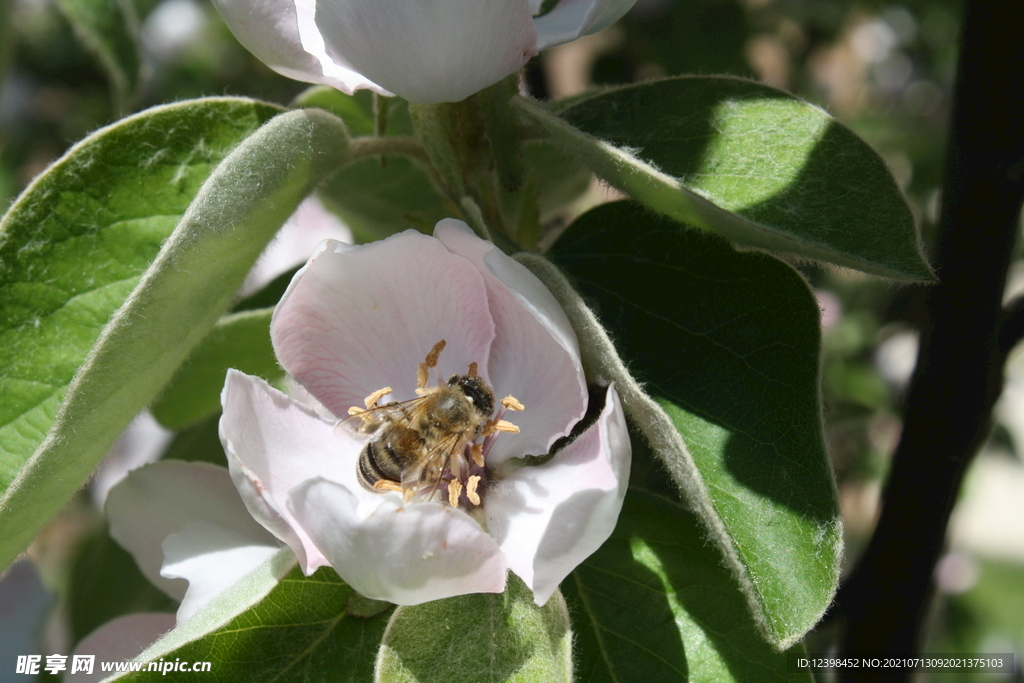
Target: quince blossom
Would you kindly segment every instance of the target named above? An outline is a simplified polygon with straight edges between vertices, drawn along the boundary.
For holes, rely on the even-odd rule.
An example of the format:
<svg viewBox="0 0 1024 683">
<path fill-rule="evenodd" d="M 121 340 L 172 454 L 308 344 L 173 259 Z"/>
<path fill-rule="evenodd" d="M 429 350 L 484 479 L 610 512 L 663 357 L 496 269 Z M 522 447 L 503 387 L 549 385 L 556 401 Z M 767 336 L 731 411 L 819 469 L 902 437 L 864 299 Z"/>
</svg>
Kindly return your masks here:
<svg viewBox="0 0 1024 683">
<path fill-rule="evenodd" d="M 131 553 L 147 578 L 181 603 L 176 621 L 181 624 L 226 588 L 289 545 L 307 574 L 328 563 L 362 595 L 408 605 L 471 592 L 501 592 L 509 568 L 531 587 L 539 604 L 544 604 L 568 573 L 602 544 L 614 528 L 628 481 L 630 446 L 621 404 L 613 387 L 600 388 L 585 425 L 589 399 L 574 333 L 555 299 L 531 273 L 455 220 L 440 222 L 433 238 L 410 231 L 377 243 L 355 247 L 327 240 L 295 277 L 272 322 L 272 338 L 281 363 L 309 392 L 301 400 L 283 394 L 259 379 L 231 370 L 224 389 L 221 431 L 231 471 L 207 464 L 163 461 L 136 470 L 111 491 L 106 507 L 112 536 Z M 481 505 L 470 512 L 439 500 L 406 499 L 398 492 L 371 493 L 358 484 L 355 462 L 370 435 L 351 428 L 335 418 L 386 383 L 397 401 L 414 397 L 423 352 L 443 337 L 448 343 L 437 364 L 441 374 L 464 374 L 472 361 L 497 395 L 514 394 L 526 408 L 513 416 L 521 433 L 503 433 L 483 440 L 486 466 L 493 476 L 481 493 Z M 132 656 L 175 623 L 174 615 L 134 615 L 110 622 L 82 642 L 101 651 L 132 633 Z M 547 453 L 555 446 L 555 455 L 532 464 L 519 458 Z M 576 429 L 568 445 L 555 445 Z"/>
<path fill-rule="evenodd" d="M 543 50 L 604 29 L 621 17 L 636 0 L 560 0 L 552 10 L 540 15 L 544 0 L 501 0 L 485 2 L 478 0 L 213 0 L 237 40 L 274 70 L 296 80 L 330 85 L 350 95 L 357 89 L 370 89 L 384 95 L 396 94 L 410 101 L 422 103 L 452 102 L 461 100 L 519 70 L 530 57 Z"/>
<path fill-rule="evenodd" d="M 596 421 L 542 464 L 515 467 L 525 455 L 547 455 L 587 414 L 588 395 L 575 334 L 552 294 L 524 267 L 472 233 L 458 220 L 439 222 L 433 238 L 411 230 L 362 247 L 326 241 L 294 279 L 275 312 L 270 333 L 280 364 L 310 395 L 305 403 L 279 392 L 261 380 L 231 370 L 224 389 L 221 431 L 233 480 L 253 517 L 294 551 L 307 575 L 327 564 L 364 596 L 407 605 L 472 592 L 502 592 L 508 568 L 521 577 L 543 605 L 566 575 L 605 541 L 614 527 L 627 485 L 630 448 L 622 407 L 612 386 L 599 391 L 603 398 Z M 481 505 L 469 511 L 440 500 L 407 499 L 398 491 L 371 492 L 358 484 L 356 463 L 370 435 L 337 418 L 383 387 L 391 387 L 390 401 L 416 399 L 417 369 L 427 352 L 442 338 L 448 343 L 436 366 L 441 378 L 465 374 L 471 362 L 498 397 L 514 395 L 526 408 L 513 414 L 519 434 L 500 433 L 479 441 L 490 478 L 481 494 Z"/>
</svg>

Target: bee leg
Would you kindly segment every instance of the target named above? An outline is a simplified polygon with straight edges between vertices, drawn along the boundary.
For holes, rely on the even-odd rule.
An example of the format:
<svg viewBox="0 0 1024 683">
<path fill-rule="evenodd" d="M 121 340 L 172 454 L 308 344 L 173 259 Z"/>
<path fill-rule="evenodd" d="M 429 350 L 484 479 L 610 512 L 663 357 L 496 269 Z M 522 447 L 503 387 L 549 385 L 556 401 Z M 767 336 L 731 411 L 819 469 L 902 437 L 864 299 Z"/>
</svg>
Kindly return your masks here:
<svg viewBox="0 0 1024 683">
<path fill-rule="evenodd" d="M 377 407 L 378 401 L 384 396 L 392 392 L 392 387 L 385 387 L 372 393 L 365 398 L 364 402 L 367 411 Z M 350 407 L 350 415 L 352 410 Z"/>
<path fill-rule="evenodd" d="M 381 479 L 374 482 L 373 486 L 374 490 L 379 492 L 386 491 L 402 492 L 402 486 L 397 482 L 385 479 Z"/>
<path fill-rule="evenodd" d="M 436 368 L 440 354 L 446 346 L 446 341 L 442 340 L 435 344 L 427 355 L 424 362 L 419 364 L 417 372 L 417 389 L 421 389 L 425 388 L 429 377 L 429 369 Z M 439 384 L 441 383 L 439 377 Z"/>
</svg>

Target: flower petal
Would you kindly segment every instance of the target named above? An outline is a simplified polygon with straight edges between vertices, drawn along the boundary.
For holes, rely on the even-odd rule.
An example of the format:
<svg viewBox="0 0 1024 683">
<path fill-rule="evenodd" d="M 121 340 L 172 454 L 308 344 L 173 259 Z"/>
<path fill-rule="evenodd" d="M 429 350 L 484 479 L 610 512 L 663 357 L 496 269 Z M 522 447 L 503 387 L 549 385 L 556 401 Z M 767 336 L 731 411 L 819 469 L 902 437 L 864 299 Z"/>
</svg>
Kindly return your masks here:
<svg viewBox="0 0 1024 683">
<path fill-rule="evenodd" d="M 459 101 L 517 71 L 536 51 L 536 32 L 526 0 L 503 0 L 497 3 L 473 0 L 318 0 L 316 10 L 316 22 L 328 48 L 369 79 L 411 102 L 430 103 Z"/>
<path fill-rule="evenodd" d="M 632 6 L 636 0 L 561 0 L 551 12 L 534 20 L 538 35 L 538 49 L 542 50 L 574 40 L 582 36 L 593 34 L 606 28 L 623 16 Z"/>
<path fill-rule="evenodd" d="M 520 434 L 498 436 L 488 455 L 488 461 L 493 467 L 513 456 L 546 454 L 554 441 L 568 434 L 586 411 L 587 393 L 578 344 L 569 321 L 553 296 L 532 273 L 488 242 L 478 239 L 462 221 L 447 219 L 438 223 L 434 234 L 448 249 L 472 262 L 483 276 L 496 335 L 490 349 L 489 379 L 499 399 L 510 393 L 524 404 L 525 411 L 508 415 L 507 419 L 521 428 Z"/>
<path fill-rule="evenodd" d="M 328 558 L 339 575 L 363 596 L 404 605 L 411 605 L 463 594 L 483 592 L 497 593 L 504 590 L 506 569 L 505 559 L 496 544 L 468 514 L 438 503 L 402 505 L 399 496 L 387 496 L 373 512 L 364 518 L 360 513 L 356 497 L 344 486 L 324 480 L 315 480 L 302 485 L 292 493 L 289 505 L 296 517 Z"/>
<path fill-rule="evenodd" d="M 471 361 L 486 369 L 494 332 L 481 275 L 462 258 L 452 254 L 434 239 L 411 230 L 368 245 L 351 246 L 327 240 L 293 280 L 277 308 L 271 324 L 271 336 L 280 364 L 336 416 L 346 416 L 349 406 L 362 406 L 365 396 L 388 385 L 393 388 L 393 400 L 413 399 L 418 366 L 438 340 L 448 341 L 437 368 L 443 376 L 465 373 Z"/>
<path fill-rule="evenodd" d="M 272 555 L 281 549 L 276 540 L 268 537 L 264 543 L 255 543 L 247 536 L 209 521 L 197 521 L 186 525 L 182 530 L 167 537 L 162 544 L 165 559 L 160 575 L 169 578 L 181 578 L 189 581 L 189 589 L 178 610 L 177 617 L 179 623 L 184 622 L 204 605 Z"/>
<path fill-rule="evenodd" d="M 160 425 L 148 410 L 143 410 L 122 433 L 104 458 L 89 484 L 90 493 L 94 503 L 102 509 L 109 491 L 133 470 L 159 458 L 173 437 L 173 433 Z"/>
<path fill-rule="evenodd" d="M 224 410 L 220 423 L 220 435 L 227 454 L 232 477 L 249 511 L 260 523 L 292 548 L 307 574 L 328 562 L 294 519 L 286 505 L 289 491 L 303 481 L 322 476 L 345 484 L 372 503 L 379 503 L 379 497 L 362 489 L 356 480 L 356 460 L 364 444 L 348 429 L 339 428 L 259 379 L 234 370 L 229 370 L 222 396 Z"/>
<path fill-rule="evenodd" d="M 367 88 L 386 95 L 391 94 L 356 71 L 342 59 L 327 50 L 315 22 L 315 0 L 214 0 L 214 4 L 232 32 L 242 45 L 279 74 L 302 81 L 329 85 L 351 95 L 355 90 Z"/>
<path fill-rule="evenodd" d="M 79 641 L 67 663 L 67 674 L 63 679 L 65 683 L 96 683 L 111 676 L 110 672 L 104 672 L 98 662 L 116 662 L 132 660 L 163 635 L 175 627 L 175 615 L 170 613 L 137 613 L 119 617 L 107 622 Z M 76 655 L 95 656 L 92 673 L 79 672 L 71 673 L 73 661 Z"/>
<path fill-rule="evenodd" d="M 594 425 L 543 465 L 522 467 L 488 491 L 485 506 L 490 532 L 505 553 L 510 567 L 533 590 L 537 604 L 543 605 L 566 576 L 609 537 L 615 526 L 628 483 L 631 449 L 626 423 L 619 398 L 613 387 L 609 387 L 601 415 Z"/>
<path fill-rule="evenodd" d="M 108 494 L 106 506 L 111 536 L 134 557 L 139 567 L 151 582 L 178 600 L 184 599 L 188 587 L 187 582 L 179 578 L 168 578 L 159 574 L 165 559 L 162 544 L 167 537 L 198 521 L 211 522 L 244 538 L 254 545 L 277 546 L 275 539 L 256 523 L 243 504 L 226 469 L 205 463 L 167 460 L 155 463 L 134 471 Z"/>
<path fill-rule="evenodd" d="M 334 213 L 330 212 L 314 194 L 305 199 L 278 232 L 274 239 L 264 251 L 248 274 L 239 292 L 240 298 L 253 293 L 284 273 L 303 264 L 318 245 L 325 239 L 333 239 L 349 243 L 353 241 L 351 232 Z"/>
</svg>

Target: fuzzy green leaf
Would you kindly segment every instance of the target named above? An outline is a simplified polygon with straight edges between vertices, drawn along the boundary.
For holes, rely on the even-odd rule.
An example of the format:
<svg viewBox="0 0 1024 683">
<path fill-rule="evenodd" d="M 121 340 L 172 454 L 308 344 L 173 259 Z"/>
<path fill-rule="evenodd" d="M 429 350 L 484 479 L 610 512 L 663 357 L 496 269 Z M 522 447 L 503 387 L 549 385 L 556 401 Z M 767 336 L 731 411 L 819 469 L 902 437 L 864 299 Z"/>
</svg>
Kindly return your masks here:
<svg viewBox="0 0 1024 683">
<path fill-rule="evenodd" d="M 688 224 L 716 232 L 740 244 L 822 260 L 901 280 L 930 280 L 933 276 L 921 252 L 912 214 L 893 177 L 878 154 L 852 132 L 820 109 L 783 92 L 754 82 L 724 77 L 681 77 L 639 84 L 574 99 L 559 108 L 556 116 L 519 99 L 520 110 L 543 128 L 551 140 L 589 165 L 604 180 L 661 213 Z"/>
<path fill-rule="evenodd" d="M 765 254 L 736 252 L 723 239 L 681 226 L 628 201 L 600 206 L 579 218 L 555 245 L 553 257 L 573 278 L 611 332 L 623 360 L 658 405 L 647 406 L 631 397 L 633 389 L 624 385 L 626 405 L 704 521 L 739 580 L 754 615 L 768 640 L 787 648 L 817 622 L 831 600 L 838 578 L 842 534 L 835 487 L 824 447 L 819 392 L 819 309 L 805 282 L 791 267 Z"/>
<path fill-rule="evenodd" d="M 307 578 L 296 568 L 288 574 L 257 603 L 228 619 L 213 620 L 201 611 L 183 627 L 171 632 L 138 659 L 148 661 L 211 661 L 210 672 L 143 672 L 124 675 L 113 680 L 135 683 L 147 681 L 194 681 L 197 675 L 213 683 L 232 683 L 236 681 L 286 683 L 294 681 L 305 683 L 365 683 L 372 678 L 375 657 L 389 616 L 387 603 L 374 603 L 375 609 L 364 609 L 369 602 L 359 596 L 329 568 L 324 568 Z M 204 632 L 192 622 L 205 619 L 212 628 Z M 212 604 L 213 611 L 224 606 Z"/>
<path fill-rule="evenodd" d="M 140 84 L 141 57 L 139 44 L 138 23 L 134 5 L 128 0 L 57 0 L 57 5 L 71 24 L 77 36 L 95 56 L 107 74 L 117 107 L 125 110 L 134 98 Z"/>
<path fill-rule="evenodd" d="M 303 197 L 345 159 L 349 145 L 346 130 L 338 119 L 317 109 L 281 114 L 237 146 L 208 178 L 157 255 L 155 250 L 211 166 L 211 150 L 224 150 L 225 138 L 237 144 L 242 123 L 222 118 L 233 111 L 253 127 L 270 108 L 247 101 L 200 100 L 140 115 L 92 135 L 28 189 L 0 226 L 5 296 L 2 324 L 5 386 L 2 438 L 5 491 L 0 499 L 0 566 L 6 566 L 85 480 L 123 428 L 153 400 L 194 346 L 204 338 L 231 302 L 253 262 Z"/>
<path fill-rule="evenodd" d="M 0 490 L 7 489 L 24 462 L 43 440 L 67 387 L 109 318 L 128 296 L 211 172 L 234 147 L 281 110 L 252 100 L 223 98 L 179 103 L 148 110 L 91 134 L 35 180 L 0 221 L 0 383 L 4 387 L 0 404 Z"/>
<path fill-rule="evenodd" d="M 536 605 L 531 591 L 512 574 L 504 594 L 474 594 L 397 609 L 388 626 L 378 658 L 375 682 L 380 683 L 569 683 L 573 680 L 571 659 L 572 635 L 564 600 L 557 591 L 543 608 Z"/>
<path fill-rule="evenodd" d="M 178 371 L 171 382 L 151 408 L 154 417 L 165 427 L 176 430 L 189 426 L 217 412 L 220 408 L 220 396 L 228 367 L 272 381 L 284 375 L 278 364 L 270 341 L 269 326 L 273 310 L 267 308 L 239 312 L 223 317 Z"/>
<path fill-rule="evenodd" d="M 675 504 L 646 492 L 630 489 L 613 536 L 562 583 L 572 616 L 575 635 L 576 679 L 580 683 L 703 683 L 734 683 L 811 682 L 810 671 L 796 669 L 793 661 L 804 649 L 798 645 L 781 654 L 764 641 L 749 618 L 742 593 L 713 546 L 706 544 L 697 519 Z"/>
</svg>

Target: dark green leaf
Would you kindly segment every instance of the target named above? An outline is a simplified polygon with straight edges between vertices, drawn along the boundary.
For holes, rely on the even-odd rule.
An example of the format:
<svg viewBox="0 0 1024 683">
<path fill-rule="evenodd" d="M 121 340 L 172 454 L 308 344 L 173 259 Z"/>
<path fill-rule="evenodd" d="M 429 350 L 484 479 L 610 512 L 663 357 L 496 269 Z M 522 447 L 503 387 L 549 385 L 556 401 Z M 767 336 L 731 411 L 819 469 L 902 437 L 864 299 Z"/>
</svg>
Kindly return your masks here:
<svg viewBox="0 0 1024 683">
<path fill-rule="evenodd" d="M 357 242 L 368 242 L 411 227 L 430 234 L 437 222 L 443 218 L 462 215 L 461 211 L 438 191 L 423 166 L 403 156 L 387 156 L 383 165 L 379 158 L 364 159 L 341 169 L 324 184 L 318 193 L 325 205 L 340 216 L 352 230 Z M 372 93 L 363 90 L 350 97 L 333 88 L 322 86 L 309 89 L 296 99 L 296 106 L 316 106 L 330 111 L 344 120 L 353 136 L 368 136 L 374 134 L 374 117 Z M 398 98 L 389 98 L 387 135 L 411 136 L 413 132 L 408 103 Z"/>
<path fill-rule="evenodd" d="M 76 643 L 107 621 L 124 614 L 140 612 L 174 612 L 178 604 L 149 582 L 141 572 L 131 555 L 110 538 L 104 525 L 85 539 L 70 568 L 67 600 L 72 642 Z"/>
<path fill-rule="evenodd" d="M 224 467 L 228 466 L 225 453 L 219 435 L 219 422 L 221 414 L 219 410 L 217 412 L 182 430 L 175 435 L 162 455 L 162 459 L 193 461 L 201 461 Z"/>
<path fill-rule="evenodd" d="M 694 503 L 707 514 L 705 522 L 740 580 L 753 612 L 768 638 L 779 645 L 791 644 L 816 623 L 832 598 L 838 574 L 842 535 L 835 488 L 824 448 L 818 383 L 819 310 L 807 285 L 791 267 L 765 254 L 736 252 L 722 239 L 680 226 L 629 202 L 601 205 L 578 219 L 555 245 L 553 258 L 573 276 L 613 335 L 622 358 L 662 408 L 691 454 L 660 452 L 682 488 L 700 499 Z M 691 472 L 696 481 L 685 481 L 684 472 Z"/>
<path fill-rule="evenodd" d="M 554 142 L 578 157 L 609 183 L 667 216 L 723 235 L 737 243 L 831 262 L 903 280 L 928 280 L 933 277 L 921 253 L 912 215 L 893 177 L 878 154 L 852 132 L 818 108 L 781 91 L 749 81 L 723 77 L 686 77 L 643 83 L 572 100 L 553 116 L 520 100 L 521 110 L 542 126 Z"/>
<path fill-rule="evenodd" d="M 387 683 L 571 683 L 572 679 L 571 648 L 572 638 L 564 601 L 560 593 L 555 594 L 543 608 L 534 603 L 532 591 L 510 573 L 508 586 L 503 594 L 474 594 L 398 609 L 392 617 L 380 651 L 375 682 Z"/>
<path fill-rule="evenodd" d="M 237 146 L 208 179 L 152 263 L 138 279 L 170 221 L 156 210 L 181 199 L 185 186 L 194 193 L 198 174 L 189 160 L 208 161 L 213 142 L 222 142 L 227 133 L 215 125 L 237 101 L 194 102 L 148 113 L 106 129 L 76 148 L 28 190 L 0 225 L 6 294 L 2 331 L 10 364 L 3 365 L 6 382 L 14 388 L 5 406 L 4 463 L 8 478 L 24 463 L 0 499 L 0 566 L 6 565 L 85 480 L 124 427 L 153 400 L 188 354 L 208 333 L 229 305 L 250 267 L 285 220 L 314 186 L 343 162 L 348 152 L 347 132 L 339 119 L 317 109 L 281 114 Z M 172 150 L 188 149 L 191 153 L 174 161 L 164 140 L 177 132 L 167 126 L 183 118 L 190 124 Z M 265 111 L 265 107 L 247 102 L 241 114 Z M 102 326 L 103 334 L 86 354 Z M 132 248 L 141 241 L 143 256 Z M 54 417 L 54 407 L 67 392 Z"/>
<path fill-rule="evenodd" d="M 614 535 L 562 583 L 570 609 L 575 633 L 576 682 L 581 683 L 671 683 L 696 682 L 731 683 L 810 682 L 810 672 L 794 668 L 792 661 L 802 650 L 801 645 L 781 654 L 764 641 L 750 619 L 742 593 L 713 546 L 705 542 L 697 519 L 672 502 L 642 491 L 630 489 Z"/>
<path fill-rule="evenodd" d="M 171 382 L 151 408 L 153 415 L 164 426 L 170 429 L 181 429 L 217 412 L 220 408 L 220 395 L 228 367 L 272 381 L 284 375 L 277 362 L 270 340 L 269 326 L 273 308 L 239 312 L 221 318 L 209 335 L 196 348 L 191 356 L 179 369 Z"/>
<path fill-rule="evenodd" d="M 127 109 L 140 84 L 141 59 L 139 46 L 138 21 L 133 3 L 128 0 L 57 0 L 57 5 L 70 22 L 79 38 L 94 54 L 108 75 L 117 106 L 122 109 Z"/>
<path fill-rule="evenodd" d="M 293 107 L 319 107 L 332 113 L 344 121 L 352 137 L 369 136 L 375 133 L 375 117 L 372 92 L 368 90 L 361 90 L 350 96 L 328 86 L 313 86 L 299 95 L 292 104 Z M 387 135 L 413 135 L 413 128 L 408 109 L 408 103 L 401 98 L 388 98 Z"/>
<path fill-rule="evenodd" d="M 145 681 L 169 682 L 173 681 L 194 682 L 198 676 L 213 683 L 233 683 L 237 681 L 287 683 L 291 681 L 343 683 L 366 683 L 373 678 L 374 660 L 389 616 L 387 612 L 380 612 L 367 618 L 347 616 L 346 607 L 355 594 L 331 568 L 323 568 L 307 578 L 297 569 L 293 570 L 257 604 L 211 632 L 159 655 L 165 661 L 211 661 L 211 671 L 199 674 L 192 672 L 143 672 L 126 675 L 115 680 L 134 683 Z"/>
</svg>

